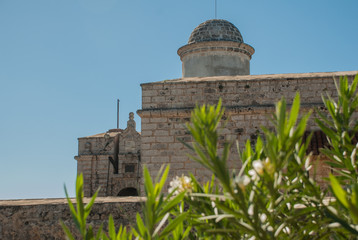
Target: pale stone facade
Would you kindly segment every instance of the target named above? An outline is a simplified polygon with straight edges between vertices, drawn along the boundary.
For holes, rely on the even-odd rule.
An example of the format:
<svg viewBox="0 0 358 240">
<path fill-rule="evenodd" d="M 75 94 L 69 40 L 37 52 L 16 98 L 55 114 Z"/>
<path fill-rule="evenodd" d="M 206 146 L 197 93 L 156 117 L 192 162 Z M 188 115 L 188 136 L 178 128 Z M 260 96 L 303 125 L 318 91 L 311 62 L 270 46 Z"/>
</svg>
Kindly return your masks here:
<svg viewBox="0 0 358 240">
<path fill-rule="evenodd" d="M 134 120 L 134 114 L 130 113 L 126 129 L 112 129 L 107 132 L 87 137 L 78 138 L 79 144 L 78 156 L 74 157 L 77 161 L 77 170 L 78 174 L 83 173 L 84 179 L 84 190 L 85 196 L 92 196 L 99 187 L 100 189 L 99 196 L 137 196 L 140 189 L 140 175 L 141 171 L 140 160 L 140 135 L 136 130 L 136 124 Z"/>
<path fill-rule="evenodd" d="M 274 110 L 274 104 L 283 97 L 291 104 L 296 93 L 300 92 L 302 112 L 312 109 L 324 109 L 322 102 L 322 94 L 327 94 L 333 98 L 337 96 L 333 78 L 338 80 L 340 76 L 348 76 L 351 80 L 358 71 L 325 73 L 280 74 L 266 75 L 249 75 L 249 62 L 254 51 L 252 47 L 244 43 L 240 32 L 234 25 L 224 20 L 210 20 L 201 24 L 194 30 L 189 39 L 188 44 L 178 50 L 178 54 L 183 62 L 183 78 L 142 84 L 142 109 L 137 111 L 141 119 L 141 134 L 137 133 L 133 127 L 128 125 L 126 130 L 111 130 L 105 134 L 101 134 L 79 139 L 78 173 L 83 172 L 85 177 L 85 192 L 88 197 L 101 185 L 101 196 L 112 195 L 118 195 L 122 189 L 134 189 L 139 193 L 143 193 L 143 180 L 141 176 L 143 163 L 147 166 L 152 176 L 156 176 L 162 164 L 170 164 L 170 178 L 191 172 L 201 181 L 209 180 L 211 173 L 198 164 L 187 157 L 188 150 L 181 142 L 191 143 L 192 139 L 185 125 L 189 122 L 192 109 L 197 105 L 206 104 L 216 104 L 220 98 L 226 110 L 224 115 L 225 127 L 221 130 L 220 149 L 225 141 L 238 142 L 242 148 L 247 140 L 254 144 L 258 136 L 262 134 L 261 125 L 271 129 L 269 118 Z M 315 132 L 310 147 L 314 154 L 316 169 L 311 171 L 317 181 L 321 182 L 323 177 L 327 177 L 331 170 L 323 163 L 324 159 L 319 154 L 318 149 L 323 146 L 323 142 L 325 138 L 314 123 L 315 112 L 308 125 L 307 131 Z M 239 169 L 241 165 L 235 143 L 228 162 L 230 169 Z M 135 168 L 134 172 L 126 173 L 126 166 L 128 171 Z M 113 157 L 110 165 L 109 157 Z M 114 171 L 118 164 L 118 172 Z"/>
<path fill-rule="evenodd" d="M 178 53 L 182 62 L 183 78 L 190 77 L 226 76 L 245 75 L 250 75 L 250 63 L 251 57 L 254 53 L 254 49 L 249 45 L 244 43 L 240 31 L 231 23 L 224 20 L 213 19 L 205 22 L 196 27 L 191 34 L 187 45 L 179 48 Z"/>
<path fill-rule="evenodd" d="M 262 134 L 261 126 L 271 127 L 269 118 L 274 110 L 274 104 L 284 96 L 290 105 L 297 91 L 301 94 L 301 111 L 317 108 L 323 109 L 321 95 L 327 93 L 333 98 L 337 96 L 333 79 L 342 76 L 349 76 L 351 80 L 358 71 L 352 72 L 318 73 L 262 75 L 256 76 L 237 76 L 194 78 L 189 78 L 142 84 L 142 110 L 138 110 L 142 123 L 141 141 L 142 163 L 147 165 L 154 176 L 161 164 L 170 164 L 171 169 L 169 178 L 190 172 L 194 174 L 200 180 L 207 180 L 211 173 L 187 157 L 188 150 L 180 141 L 190 142 L 192 140 L 184 124 L 190 121 L 190 111 L 197 105 L 206 104 L 216 104 L 220 97 L 226 110 L 224 116 L 225 126 L 221 131 L 222 137 L 220 142 L 229 141 L 233 142 L 238 141 L 240 146 L 244 146 L 247 140 L 254 143 L 258 136 Z M 232 149 L 228 163 L 231 169 L 239 169 L 241 165 L 235 145 Z M 316 172 L 318 181 L 327 176 L 330 170 L 325 166 L 319 164 Z M 318 130 L 311 117 L 307 131 L 314 131 Z"/>
</svg>

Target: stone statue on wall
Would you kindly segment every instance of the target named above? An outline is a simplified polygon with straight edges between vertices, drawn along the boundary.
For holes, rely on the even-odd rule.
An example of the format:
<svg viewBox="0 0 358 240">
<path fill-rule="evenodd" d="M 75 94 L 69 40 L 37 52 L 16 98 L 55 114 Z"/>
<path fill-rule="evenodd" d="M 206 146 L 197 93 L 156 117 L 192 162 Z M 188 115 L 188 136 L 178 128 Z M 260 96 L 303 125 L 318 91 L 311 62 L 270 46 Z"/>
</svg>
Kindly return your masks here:
<svg viewBox="0 0 358 240">
<path fill-rule="evenodd" d="M 135 129 L 136 128 L 136 124 L 134 120 L 134 114 L 135 113 L 131 112 L 129 114 L 129 120 L 127 122 L 127 128 L 131 128 Z"/>
</svg>

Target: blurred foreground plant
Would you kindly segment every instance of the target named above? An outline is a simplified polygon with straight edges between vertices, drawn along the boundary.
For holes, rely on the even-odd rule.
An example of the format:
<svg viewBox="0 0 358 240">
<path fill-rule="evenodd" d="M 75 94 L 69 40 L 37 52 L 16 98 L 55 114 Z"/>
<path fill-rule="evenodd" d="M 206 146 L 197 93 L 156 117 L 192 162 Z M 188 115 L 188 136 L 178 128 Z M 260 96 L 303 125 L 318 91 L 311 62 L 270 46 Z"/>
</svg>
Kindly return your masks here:
<svg viewBox="0 0 358 240">
<path fill-rule="evenodd" d="M 254 149 L 248 140 L 244 151 L 240 153 L 242 167 L 239 173 L 232 176 L 227 165 L 230 144 L 225 144 L 221 155 L 218 154 L 218 127 L 223 111 L 220 101 L 217 106 L 202 106 L 195 109 L 188 127 L 195 141 L 192 148 L 196 154 L 192 159 L 202 164 L 212 172 L 222 188 L 221 193 L 206 192 L 198 194 L 193 193 L 184 199 L 192 207 L 191 211 L 197 218 L 191 224 L 201 230 L 197 231 L 197 237 L 236 239 L 295 239 L 311 235 L 309 239 L 324 238 L 332 235 L 327 218 L 323 217 L 324 212 L 322 203 L 324 195 L 320 192 L 320 187 L 309 178 L 308 170 L 311 166 L 306 151 L 310 138 L 304 143 L 302 139 L 310 113 L 305 114 L 299 122 L 298 118 L 300 99 L 297 93 L 288 115 L 286 102 L 283 98 L 277 105 L 272 121 L 275 128 L 274 132 L 264 129 L 264 141 L 259 137 Z M 212 211 L 204 210 L 202 206 L 210 207 Z M 204 212 L 212 213 L 199 217 Z"/>
<path fill-rule="evenodd" d="M 356 92 L 358 81 L 358 74 L 350 85 L 347 77 L 341 78 L 338 85 L 335 80 L 338 96 L 337 102 L 329 96 L 323 97 L 323 101 L 328 112 L 328 116 L 319 112 L 320 118 L 315 121 L 326 135 L 329 143 L 329 148 L 321 149 L 321 151 L 331 160 L 326 162 L 332 167 L 333 174 L 330 175 L 331 190 L 337 201 L 330 206 L 327 210 L 327 215 L 346 229 L 352 235 L 358 236 L 358 159 L 357 152 L 358 146 L 357 139 L 358 123 L 357 118 L 354 118 L 354 114 L 357 115 L 358 101 L 358 96 Z"/>
<path fill-rule="evenodd" d="M 84 206 L 83 199 L 83 178 L 82 174 L 77 177 L 76 188 L 76 209 L 68 196 L 66 188 L 65 189 L 67 199 L 73 219 L 82 239 L 90 240 L 95 239 L 114 240 L 137 239 L 170 239 L 177 240 L 184 239 L 190 231 L 190 227 L 184 227 L 183 222 L 189 213 L 173 211 L 182 201 L 186 191 L 184 191 L 174 197 L 172 193 L 164 198 L 163 187 L 166 181 L 169 170 L 169 166 L 161 168 L 157 177 L 153 183 L 148 170 L 145 166 L 144 172 L 146 200 L 142 207 L 143 219 L 137 212 L 136 220 L 136 224 L 128 233 L 126 227 L 122 226 L 116 231 L 112 216 L 109 217 L 108 226 L 108 234 L 103 229 L 101 225 L 95 235 L 93 231 L 93 226 L 89 225 L 86 221 L 96 198 L 98 190 L 94 195 L 88 204 Z M 75 239 L 73 235 L 65 224 L 61 222 L 63 228 L 66 235 L 67 239 Z"/>
</svg>

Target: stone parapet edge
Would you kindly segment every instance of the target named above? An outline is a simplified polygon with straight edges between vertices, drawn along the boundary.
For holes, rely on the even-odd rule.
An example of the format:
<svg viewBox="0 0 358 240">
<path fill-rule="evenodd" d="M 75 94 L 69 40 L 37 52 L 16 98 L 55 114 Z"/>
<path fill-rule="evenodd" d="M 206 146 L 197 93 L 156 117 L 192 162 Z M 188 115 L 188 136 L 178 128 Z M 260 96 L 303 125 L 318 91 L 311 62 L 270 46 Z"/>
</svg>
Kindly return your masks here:
<svg viewBox="0 0 358 240">
<path fill-rule="evenodd" d="M 51 198 L 47 199 L 22 199 L 4 200 L 0 200 L 0 207 L 17 206 L 23 206 L 44 205 L 58 205 L 67 204 L 67 199 L 65 198 Z M 102 203 L 126 203 L 143 202 L 145 201 L 145 197 L 97 197 L 95 203 L 99 204 Z M 83 199 L 84 203 L 88 203 L 89 202 L 91 198 L 86 197 Z M 74 204 L 76 202 L 76 198 L 71 198 L 71 200 Z"/>
<path fill-rule="evenodd" d="M 186 45 L 178 49 L 177 53 L 180 57 L 181 61 L 187 54 L 198 52 L 223 51 L 226 52 L 238 52 L 242 53 L 246 55 L 251 59 L 251 58 L 255 51 L 253 47 L 245 43 L 240 43 L 228 41 L 213 41 L 211 42 L 200 42 Z"/>
<path fill-rule="evenodd" d="M 153 82 L 143 83 L 139 85 L 144 86 L 152 85 L 171 84 L 193 83 L 208 82 L 235 82 L 239 81 L 246 82 L 244 81 L 251 82 L 273 81 L 282 80 L 288 80 L 288 81 L 297 79 L 302 80 L 306 79 L 315 80 L 321 80 L 322 78 L 335 77 L 345 76 L 352 77 L 358 74 L 358 71 L 340 71 L 338 72 L 326 72 L 304 73 L 300 73 L 278 74 L 254 75 L 223 76 L 203 77 L 196 77 L 180 78 L 176 79 Z"/>
</svg>

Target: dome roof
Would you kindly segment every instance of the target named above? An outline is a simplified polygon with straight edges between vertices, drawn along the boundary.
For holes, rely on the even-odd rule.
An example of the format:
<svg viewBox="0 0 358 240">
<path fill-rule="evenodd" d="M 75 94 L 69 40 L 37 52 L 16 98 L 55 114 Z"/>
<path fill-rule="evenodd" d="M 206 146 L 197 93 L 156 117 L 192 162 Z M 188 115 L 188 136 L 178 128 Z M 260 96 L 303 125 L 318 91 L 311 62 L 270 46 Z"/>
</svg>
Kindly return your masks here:
<svg viewBox="0 0 358 240">
<path fill-rule="evenodd" d="M 214 41 L 230 41 L 234 42 L 243 43 L 243 39 L 237 27 L 233 24 L 225 20 L 219 19 L 212 19 L 202 23 L 193 30 L 189 39 L 188 44 L 199 43 L 197 42 Z"/>
</svg>

